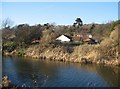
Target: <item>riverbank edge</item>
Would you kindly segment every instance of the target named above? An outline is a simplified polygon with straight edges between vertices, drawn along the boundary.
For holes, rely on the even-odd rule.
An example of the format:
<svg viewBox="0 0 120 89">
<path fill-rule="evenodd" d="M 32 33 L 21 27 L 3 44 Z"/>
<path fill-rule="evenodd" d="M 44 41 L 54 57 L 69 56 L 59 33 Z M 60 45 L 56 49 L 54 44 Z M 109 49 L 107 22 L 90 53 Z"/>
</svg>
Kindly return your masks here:
<svg viewBox="0 0 120 89">
<path fill-rule="evenodd" d="M 81 58 L 83 59 L 78 61 L 78 60 L 73 61 L 67 60 L 66 61 L 63 57 L 63 59 L 59 59 L 54 57 L 50 57 L 50 58 L 46 56 L 35 56 L 37 55 L 31 56 L 25 55 L 21 56 L 19 55 L 6 52 L 7 53 L 3 53 L 5 54 L 1 56 L 7 56 L 16 57 L 20 57 L 32 59 L 36 60 L 49 61 L 57 61 L 62 62 L 66 62 L 70 63 L 68 62 L 73 63 L 87 64 L 95 64 L 100 65 L 101 64 L 102 65 L 115 67 L 119 67 L 120 69 L 120 63 L 117 61 L 116 60 L 112 61 L 108 61 L 104 60 L 105 61 L 101 60 L 103 61 L 97 60 L 99 61 L 94 60 L 92 61 L 88 59 L 84 58 Z"/>
</svg>

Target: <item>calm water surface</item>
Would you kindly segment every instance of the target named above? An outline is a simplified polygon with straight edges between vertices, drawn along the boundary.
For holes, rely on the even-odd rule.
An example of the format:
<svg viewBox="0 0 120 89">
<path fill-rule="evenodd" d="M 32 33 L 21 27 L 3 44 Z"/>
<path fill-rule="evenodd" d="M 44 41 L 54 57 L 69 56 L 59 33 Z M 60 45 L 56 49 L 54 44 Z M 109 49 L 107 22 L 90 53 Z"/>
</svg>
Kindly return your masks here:
<svg viewBox="0 0 120 89">
<path fill-rule="evenodd" d="M 3 65 L 3 75 L 8 75 L 13 84 L 18 84 L 16 85 L 20 86 L 24 83 L 28 86 L 50 87 L 85 87 L 89 86 L 102 87 L 120 87 L 119 82 L 120 73 L 120 69 L 118 68 L 113 68 L 101 65 L 82 65 L 78 63 L 71 63 L 53 62 L 43 61 L 39 60 L 35 60 L 27 58 L 27 59 L 15 57 L 3 57 L 2 61 Z M 91 82 L 91 86 L 90 84 Z"/>
</svg>

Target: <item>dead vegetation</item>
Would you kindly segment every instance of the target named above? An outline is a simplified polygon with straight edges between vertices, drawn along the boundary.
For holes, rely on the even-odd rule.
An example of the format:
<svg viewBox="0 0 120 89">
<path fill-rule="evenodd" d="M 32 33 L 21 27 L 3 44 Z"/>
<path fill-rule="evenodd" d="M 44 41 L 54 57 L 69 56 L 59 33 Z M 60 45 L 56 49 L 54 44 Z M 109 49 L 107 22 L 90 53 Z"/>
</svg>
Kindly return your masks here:
<svg viewBox="0 0 120 89">
<path fill-rule="evenodd" d="M 63 61 L 66 62 L 66 61 L 75 62 L 93 63 L 98 63 L 98 64 L 102 63 L 103 64 L 116 65 L 120 65 L 119 59 L 118 56 L 118 27 L 115 27 L 115 30 L 112 31 L 109 37 L 107 37 L 99 44 L 94 45 L 88 44 L 86 44 L 74 47 L 72 49 L 70 47 L 70 51 L 71 50 L 73 51 L 69 53 L 68 50 L 69 52 L 69 48 L 66 48 L 61 46 L 55 47 L 51 46 L 47 46 L 47 45 L 43 47 L 44 46 L 37 45 L 32 47 L 32 46 L 28 48 L 26 52 L 26 56 L 31 56 L 35 58 L 41 58 L 45 60 Z"/>
</svg>

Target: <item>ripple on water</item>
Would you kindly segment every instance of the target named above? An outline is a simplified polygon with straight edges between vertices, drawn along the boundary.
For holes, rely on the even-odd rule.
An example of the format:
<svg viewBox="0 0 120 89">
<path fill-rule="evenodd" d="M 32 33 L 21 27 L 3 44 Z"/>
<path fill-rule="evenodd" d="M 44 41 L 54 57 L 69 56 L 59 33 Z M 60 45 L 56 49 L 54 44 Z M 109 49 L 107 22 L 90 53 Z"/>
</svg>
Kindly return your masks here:
<svg viewBox="0 0 120 89">
<path fill-rule="evenodd" d="M 41 86 L 46 78 L 45 75 L 49 76 L 48 77 L 46 84 L 42 86 L 49 87 L 86 87 L 92 82 L 94 86 L 95 83 L 95 87 L 103 87 L 112 86 L 116 86 L 116 85 L 118 81 L 117 79 L 116 81 L 114 76 L 118 77 L 117 76 L 119 75 L 118 72 L 114 73 L 111 74 L 112 70 L 114 72 L 112 68 L 109 67 L 109 68 L 103 66 L 101 67 L 97 65 L 84 65 L 69 63 L 52 62 L 48 63 L 50 62 L 37 61 L 29 60 L 29 61 L 25 59 L 21 58 L 17 58 L 3 57 L 3 75 L 5 74 L 9 76 L 10 80 L 15 84 L 19 85 L 20 86 L 24 83 L 26 83 L 27 86 L 34 86 L 33 81 L 32 74 L 35 74 L 35 76 L 38 76 L 34 78 L 37 80 L 37 85 L 40 86 Z M 110 74 L 112 75 L 109 75 Z"/>
</svg>

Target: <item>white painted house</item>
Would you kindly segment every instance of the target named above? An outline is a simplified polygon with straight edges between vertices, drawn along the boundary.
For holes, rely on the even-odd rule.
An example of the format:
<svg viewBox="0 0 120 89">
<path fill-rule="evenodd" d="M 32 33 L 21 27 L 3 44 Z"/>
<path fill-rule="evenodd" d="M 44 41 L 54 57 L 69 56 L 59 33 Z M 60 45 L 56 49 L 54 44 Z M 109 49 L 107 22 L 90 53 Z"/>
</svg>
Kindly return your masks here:
<svg viewBox="0 0 120 89">
<path fill-rule="evenodd" d="M 70 38 L 64 35 L 62 35 L 57 38 L 56 39 L 57 41 L 66 42 L 70 42 L 72 40 Z"/>
</svg>

